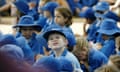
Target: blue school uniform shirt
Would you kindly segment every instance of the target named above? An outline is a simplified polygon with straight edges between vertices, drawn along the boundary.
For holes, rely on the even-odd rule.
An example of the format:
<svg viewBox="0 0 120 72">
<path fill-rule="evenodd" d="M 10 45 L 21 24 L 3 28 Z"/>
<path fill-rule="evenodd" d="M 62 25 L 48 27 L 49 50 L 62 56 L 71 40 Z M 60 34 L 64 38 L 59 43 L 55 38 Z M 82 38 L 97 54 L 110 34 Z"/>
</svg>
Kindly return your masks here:
<svg viewBox="0 0 120 72">
<path fill-rule="evenodd" d="M 42 29 L 41 33 L 42 32 L 45 32 L 47 27 L 48 27 L 55 24 L 54 21 L 54 19 L 50 20 L 48 19 L 47 18 L 46 23 Z"/>
<path fill-rule="evenodd" d="M 107 64 L 108 60 L 108 58 L 102 53 L 101 52 L 94 49 L 91 49 L 88 56 L 89 56 L 88 59 L 89 68 L 89 72 L 94 72 L 94 70 L 98 68 L 99 66 L 100 68 L 103 64 Z M 83 72 L 87 72 L 87 71 L 84 65 L 82 64 L 81 63 L 81 67 L 83 71 Z"/>
<path fill-rule="evenodd" d="M 39 42 L 36 38 L 36 36 L 37 36 L 34 32 L 32 36 L 28 41 L 28 44 L 32 50 L 35 57 L 36 54 L 44 54 L 43 47 L 44 46 L 40 43 Z M 22 36 L 20 32 L 18 32 L 16 36 L 16 38 L 18 38 Z"/>
<path fill-rule="evenodd" d="M 96 32 L 98 28 L 96 26 L 97 21 L 96 21 L 92 23 L 89 27 L 87 31 L 87 40 L 89 41 L 93 41 L 95 44 L 96 40 Z"/>
<path fill-rule="evenodd" d="M 35 55 L 40 54 L 44 54 L 44 53 L 43 49 L 42 44 L 39 43 L 36 38 L 36 34 L 33 34 L 30 40 L 28 40 L 28 44 L 31 48 L 34 54 Z"/>
<path fill-rule="evenodd" d="M 115 42 L 114 38 L 110 38 L 110 39 L 104 41 L 104 45 L 103 46 L 100 50 L 100 52 L 101 52 L 107 56 L 108 58 L 112 55 L 116 53 L 115 49 L 116 47 L 115 46 Z"/>
<path fill-rule="evenodd" d="M 16 38 L 16 39 L 19 45 L 22 49 L 24 54 L 24 60 L 30 64 L 33 64 L 34 62 L 34 56 L 32 50 L 27 43 L 25 38 L 21 36 L 22 37 Z"/>
<path fill-rule="evenodd" d="M 76 71 L 77 69 L 80 70 L 82 72 L 79 61 L 77 59 L 73 54 L 66 49 L 64 49 L 64 50 L 60 57 L 64 57 L 70 61 L 70 63 L 71 61 Z M 56 57 L 55 56 L 55 54 L 53 50 L 51 54 L 50 56 Z M 58 58 L 59 58 L 59 57 L 58 56 Z"/>
</svg>

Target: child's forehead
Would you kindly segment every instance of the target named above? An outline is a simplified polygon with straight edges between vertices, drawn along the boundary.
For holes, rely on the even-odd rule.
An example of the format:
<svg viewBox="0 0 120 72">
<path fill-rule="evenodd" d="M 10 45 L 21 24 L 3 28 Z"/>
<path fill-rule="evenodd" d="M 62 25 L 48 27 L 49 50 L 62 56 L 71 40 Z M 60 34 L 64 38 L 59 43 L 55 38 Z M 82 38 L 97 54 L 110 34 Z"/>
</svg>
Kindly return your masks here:
<svg viewBox="0 0 120 72">
<path fill-rule="evenodd" d="M 62 34 L 55 32 L 53 34 L 52 32 L 49 36 L 49 37 L 52 36 L 64 36 Z"/>
</svg>

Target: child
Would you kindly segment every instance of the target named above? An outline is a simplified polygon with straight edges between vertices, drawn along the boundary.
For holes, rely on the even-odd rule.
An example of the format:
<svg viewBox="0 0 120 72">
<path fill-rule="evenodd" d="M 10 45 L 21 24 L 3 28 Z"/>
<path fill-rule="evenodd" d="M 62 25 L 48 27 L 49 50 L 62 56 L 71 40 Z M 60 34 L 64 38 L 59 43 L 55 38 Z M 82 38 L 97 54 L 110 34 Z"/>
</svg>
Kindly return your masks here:
<svg viewBox="0 0 120 72">
<path fill-rule="evenodd" d="M 84 35 L 85 36 L 87 36 L 87 40 L 90 41 L 95 42 L 96 33 L 96 29 L 97 30 L 95 26 L 96 22 L 96 17 L 94 16 L 94 12 L 92 8 L 88 8 L 87 10 L 82 13 L 82 17 L 86 19 L 86 24 L 84 24 L 84 29 L 83 27 Z M 86 25 L 89 24 L 89 26 L 86 32 Z"/>
<path fill-rule="evenodd" d="M 116 53 L 115 48 L 115 34 L 120 33 L 120 32 L 119 28 L 118 28 L 115 20 L 109 19 L 104 19 L 101 24 L 100 29 L 99 28 L 97 32 L 101 33 L 102 35 L 102 39 L 104 40 L 104 44 L 102 48 L 99 50 L 103 53 L 109 58 L 109 56 Z"/>
<path fill-rule="evenodd" d="M 55 7 L 56 9 L 59 5 L 55 2 L 50 2 L 46 3 L 42 8 L 43 12 L 43 14 L 47 19 L 46 23 L 47 23 L 42 30 L 42 32 L 44 32 L 48 26 L 55 24 L 54 23 L 54 13 Z"/>
<path fill-rule="evenodd" d="M 46 32 L 45 32 L 43 36 L 44 36 L 44 37 L 47 41 L 49 48 L 53 49 L 52 50 L 51 56 L 56 57 L 57 58 L 62 56 L 63 57 L 64 57 L 70 61 L 71 61 L 71 62 L 73 65 L 75 70 L 80 70 L 80 72 L 82 72 L 81 67 L 80 69 L 80 65 L 78 61 L 74 55 L 66 49 L 68 44 L 68 39 L 67 41 L 66 35 L 69 35 L 65 33 L 63 33 L 63 29 L 61 28 L 53 28 L 51 29 L 50 29 Z"/>
<path fill-rule="evenodd" d="M 72 24 L 72 14 L 70 10 L 64 7 L 59 7 L 55 9 L 54 14 L 55 15 L 54 20 L 56 24 L 63 28 L 65 28 L 63 29 L 67 32 L 70 32 L 72 37 L 74 38 L 72 40 L 68 40 L 68 42 L 71 44 L 68 44 L 68 50 L 71 51 L 72 51 L 76 43 L 74 34 L 73 33 L 71 28 L 70 27 Z"/>
<path fill-rule="evenodd" d="M 102 53 L 94 49 L 89 46 L 89 42 L 85 39 L 87 38 L 82 37 L 78 37 L 77 40 L 77 42 L 75 50 L 73 52 L 77 57 L 81 65 L 81 67 L 83 71 L 84 72 L 94 72 L 95 69 L 103 65 L 104 64 L 106 64 L 108 60 L 106 56 Z"/>
<path fill-rule="evenodd" d="M 40 28 L 41 30 L 41 26 L 38 24 L 34 24 L 34 22 L 33 17 L 32 17 L 28 15 L 24 15 L 26 16 L 22 16 L 19 21 L 19 23 L 15 26 L 13 27 L 18 28 L 19 28 L 19 32 L 18 30 L 19 36 L 17 37 L 21 37 L 21 36 L 25 37 L 26 40 L 28 45 L 29 45 L 33 52 L 35 58 L 38 54 L 43 54 L 43 49 L 41 43 L 40 45 L 36 38 L 35 29 L 36 28 Z"/>
</svg>

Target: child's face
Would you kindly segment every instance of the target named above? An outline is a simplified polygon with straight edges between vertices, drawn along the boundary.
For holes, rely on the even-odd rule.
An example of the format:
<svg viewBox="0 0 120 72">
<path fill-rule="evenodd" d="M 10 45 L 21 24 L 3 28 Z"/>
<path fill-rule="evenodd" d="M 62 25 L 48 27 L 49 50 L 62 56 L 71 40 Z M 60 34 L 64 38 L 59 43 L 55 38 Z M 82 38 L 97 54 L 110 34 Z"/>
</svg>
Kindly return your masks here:
<svg viewBox="0 0 120 72">
<path fill-rule="evenodd" d="M 30 39 L 31 38 L 33 31 L 34 33 L 33 27 L 21 27 L 20 30 L 21 28 L 21 32 L 23 36 L 27 39 Z"/>
<path fill-rule="evenodd" d="M 77 57 L 80 59 L 78 60 L 84 61 L 88 59 L 88 48 L 84 48 L 80 49 L 77 53 L 76 51 Z M 78 48 L 77 45 L 76 47 Z"/>
<path fill-rule="evenodd" d="M 59 11 L 55 10 L 55 14 L 53 15 L 55 15 L 54 19 L 55 23 L 60 24 L 58 25 L 64 26 L 65 24 L 66 18 L 63 17 Z"/>
<path fill-rule="evenodd" d="M 102 39 L 107 40 L 108 40 L 109 37 L 107 36 L 108 35 L 102 34 Z"/>
<path fill-rule="evenodd" d="M 66 47 L 68 43 L 65 37 L 59 34 L 55 33 L 53 34 L 51 34 L 48 39 L 48 46 L 53 49 L 53 50 L 62 48 Z"/>
<path fill-rule="evenodd" d="M 51 16 L 50 12 L 46 10 L 44 12 L 43 10 L 43 14 L 46 18 L 50 18 Z"/>
</svg>

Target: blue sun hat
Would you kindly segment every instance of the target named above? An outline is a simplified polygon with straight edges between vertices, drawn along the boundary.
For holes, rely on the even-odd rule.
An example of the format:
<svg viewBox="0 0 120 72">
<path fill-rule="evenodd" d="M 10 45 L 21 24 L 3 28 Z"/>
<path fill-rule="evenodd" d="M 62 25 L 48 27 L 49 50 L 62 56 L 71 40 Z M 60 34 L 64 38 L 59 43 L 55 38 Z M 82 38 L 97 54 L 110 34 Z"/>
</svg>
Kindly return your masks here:
<svg viewBox="0 0 120 72">
<path fill-rule="evenodd" d="M 59 6 L 58 3 L 54 2 L 49 2 L 45 4 L 42 8 L 43 11 L 47 10 L 48 12 L 49 10 L 52 15 L 53 16 L 54 16 L 54 12 L 55 8 L 57 8 Z"/>
<path fill-rule="evenodd" d="M 11 44 L 18 45 L 18 44 L 14 36 L 10 34 L 5 34 L 7 35 L 2 35 L 2 37 L 0 39 L 0 47 L 7 44 Z"/>
<path fill-rule="evenodd" d="M 108 35 L 113 35 L 117 33 L 120 33 L 120 29 L 118 28 L 116 23 L 117 23 L 115 20 L 111 19 L 104 19 L 101 24 L 100 28 L 97 32 Z"/>
<path fill-rule="evenodd" d="M 13 26 L 13 28 L 19 27 L 23 26 L 21 27 L 25 26 L 23 27 L 32 26 L 42 27 L 38 24 L 34 24 L 34 20 L 32 16 L 26 15 L 25 15 L 21 17 L 17 25 Z"/>
<path fill-rule="evenodd" d="M 96 5 L 92 8 L 96 11 L 104 11 L 109 10 L 109 3 L 104 1 L 100 1 L 102 2 L 98 2 L 97 5 Z"/>
<path fill-rule="evenodd" d="M 9 44 L 7 44 L 1 47 L 0 48 L 0 52 L 4 52 L 9 56 L 18 60 L 22 60 L 24 58 L 24 54 L 21 48 L 15 45 Z"/>
<path fill-rule="evenodd" d="M 29 10 L 29 8 L 28 4 L 24 1 L 18 0 L 19 1 L 15 1 L 14 4 L 20 12 L 25 13 L 23 14 L 27 14 Z"/>
<path fill-rule="evenodd" d="M 53 57 L 49 56 L 45 56 L 41 58 L 34 63 L 33 67 L 38 67 L 36 68 L 42 67 L 49 71 L 50 72 L 60 72 L 61 67 L 59 62 L 60 61 L 56 59 Z"/>
</svg>

